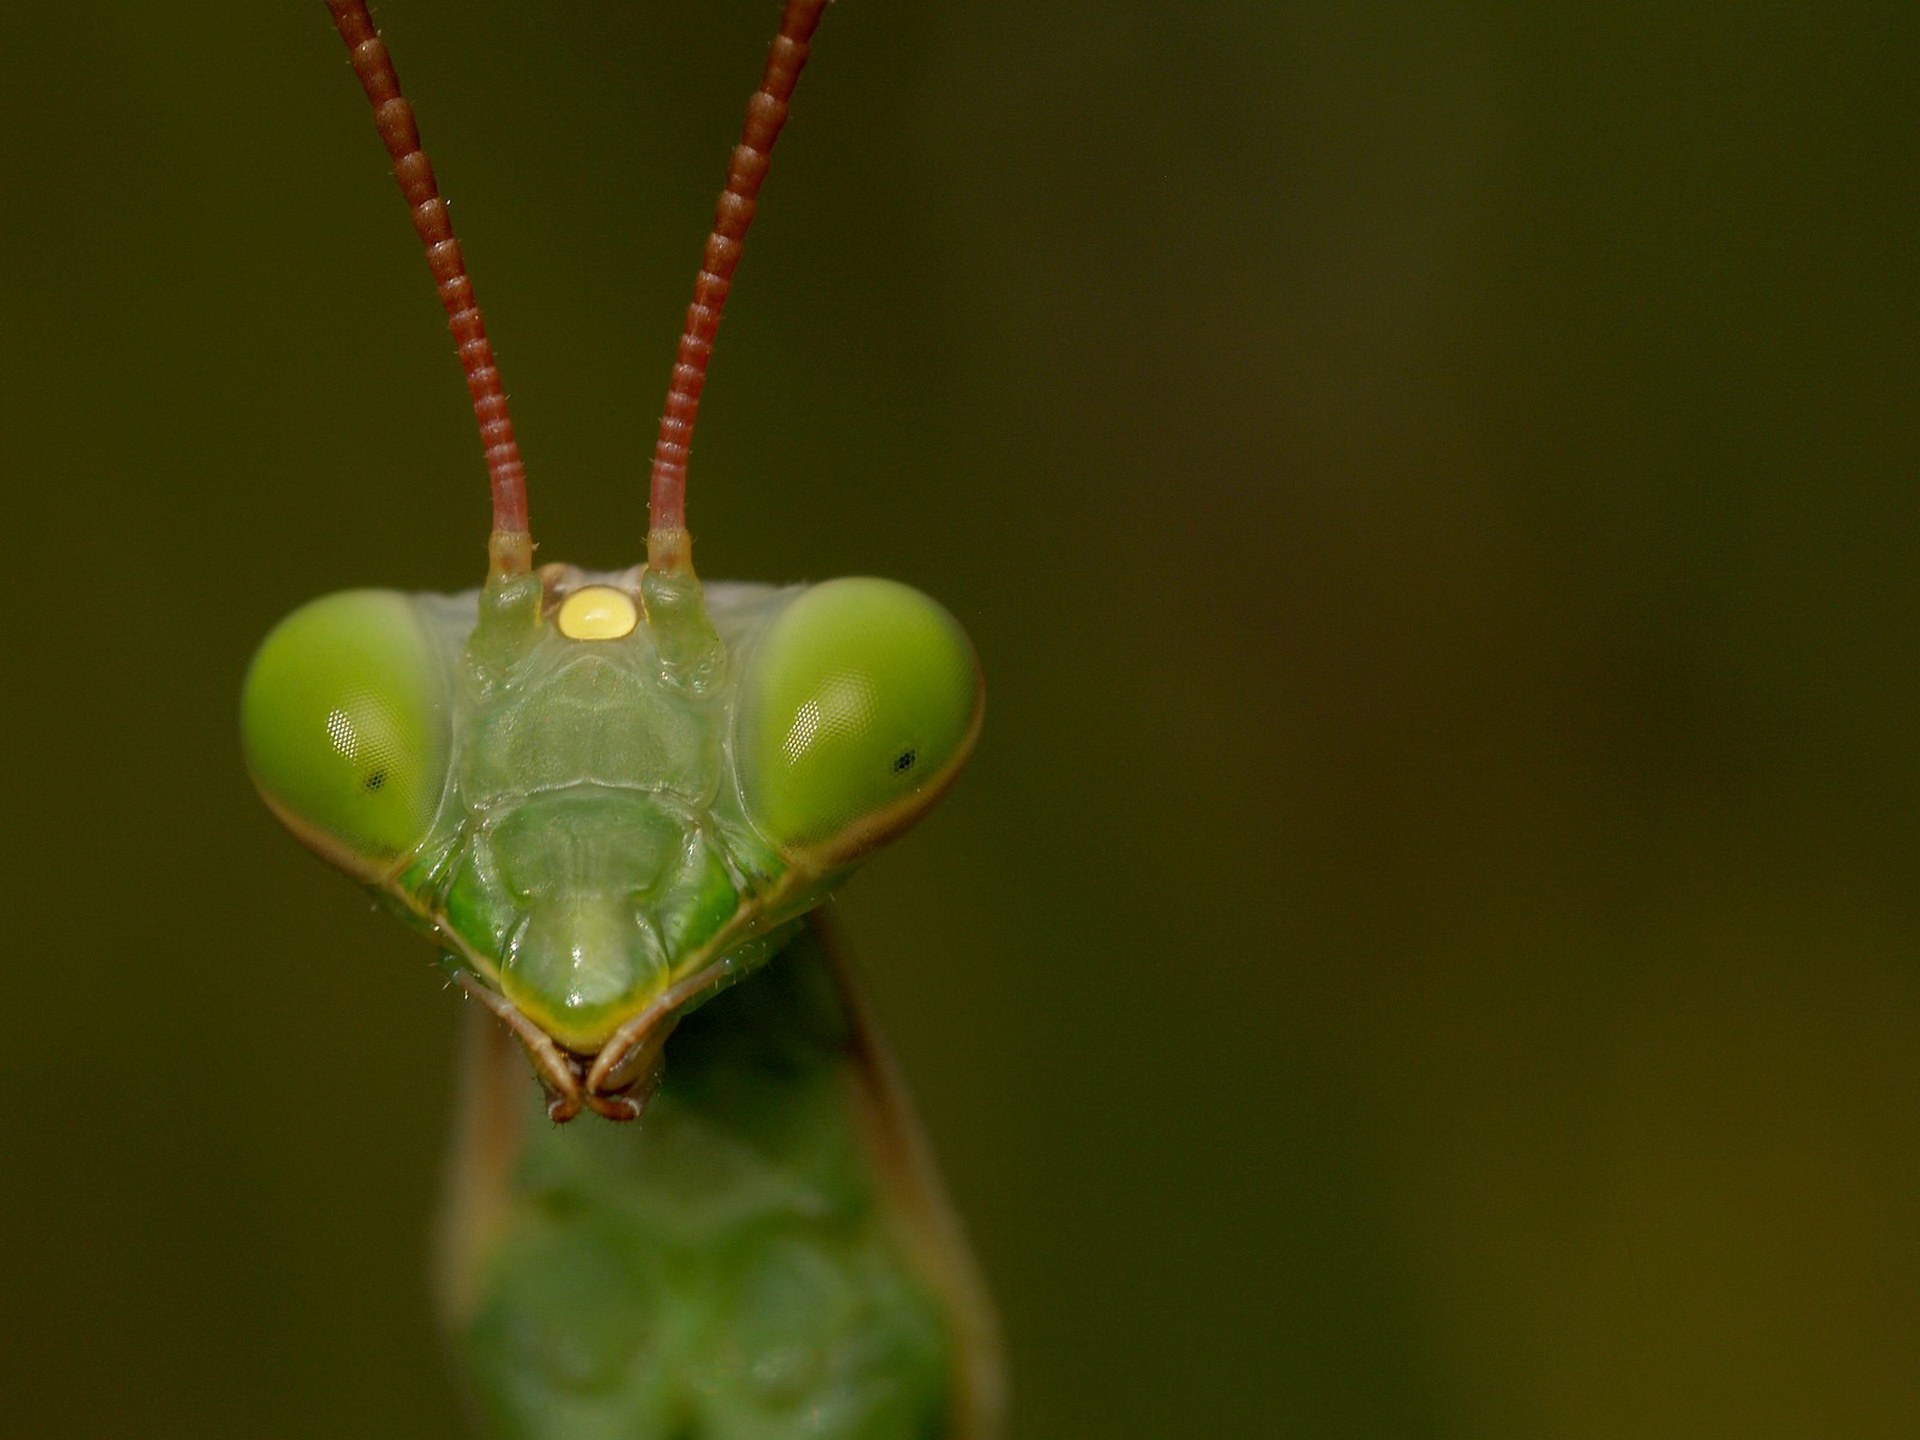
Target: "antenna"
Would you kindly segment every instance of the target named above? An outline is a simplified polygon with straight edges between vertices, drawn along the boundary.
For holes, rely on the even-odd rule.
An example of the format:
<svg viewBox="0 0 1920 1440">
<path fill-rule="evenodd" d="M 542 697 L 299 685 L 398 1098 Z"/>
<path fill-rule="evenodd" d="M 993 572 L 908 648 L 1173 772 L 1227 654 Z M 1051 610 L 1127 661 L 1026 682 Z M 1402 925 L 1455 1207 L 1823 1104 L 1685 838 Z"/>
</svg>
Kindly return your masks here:
<svg viewBox="0 0 1920 1440">
<path fill-rule="evenodd" d="M 750 98 L 740 142 L 733 150 L 681 337 L 652 462 L 648 564 L 658 572 L 690 570 L 690 543 L 685 527 L 685 479 L 691 439 L 714 338 L 775 143 L 786 120 L 790 100 L 809 53 L 810 41 L 828 0 L 787 0 L 779 33 L 773 41 L 759 87 Z"/>
<path fill-rule="evenodd" d="M 485 451 L 493 501 L 493 531 L 490 542 L 491 567 L 496 576 L 527 573 L 532 555 L 524 472 L 505 395 L 481 313 L 429 161 L 422 148 L 411 104 L 402 96 L 398 74 L 363 0 L 326 0 L 334 22 L 349 51 L 352 67 L 373 107 L 375 123 L 393 163 L 393 170 L 424 248 L 456 342 Z"/>
</svg>

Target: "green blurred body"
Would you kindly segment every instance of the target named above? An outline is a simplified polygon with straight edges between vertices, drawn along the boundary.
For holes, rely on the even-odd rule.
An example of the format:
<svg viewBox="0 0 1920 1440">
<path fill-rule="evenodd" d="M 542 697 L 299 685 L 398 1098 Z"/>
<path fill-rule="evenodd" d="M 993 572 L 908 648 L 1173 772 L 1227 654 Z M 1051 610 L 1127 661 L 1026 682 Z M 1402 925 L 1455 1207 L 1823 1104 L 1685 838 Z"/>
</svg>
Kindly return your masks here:
<svg viewBox="0 0 1920 1440">
<path fill-rule="evenodd" d="M 779 1440 L 794 1437 L 924 1440 L 955 1434 L 956 1333 L 933 1278 L 922 1272 L 872 1141 L 877 1118 L 859 1036 L 811 928 L 758 975 L 707 1003 L 674 1032 L 664 1080 L 641 1125 L 549 1125 L 517 1051 L 484 1039 L 469 1071 L 469 1106 L 502 1106 L 485 1160 L 470 1145 L 454 1204 L 487 1218 L 453 1234 L 448 1257 L 448 1324 L 490 1434 L 528 1440 Z"/>
</svg>

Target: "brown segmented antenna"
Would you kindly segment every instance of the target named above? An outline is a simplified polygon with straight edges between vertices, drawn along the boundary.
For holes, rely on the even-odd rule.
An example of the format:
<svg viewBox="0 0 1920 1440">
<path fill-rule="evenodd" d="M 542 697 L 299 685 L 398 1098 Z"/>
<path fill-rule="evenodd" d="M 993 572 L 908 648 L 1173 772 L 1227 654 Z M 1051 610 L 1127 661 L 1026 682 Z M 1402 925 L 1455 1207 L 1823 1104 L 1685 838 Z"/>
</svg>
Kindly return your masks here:
<svg viewBox="0 0 1920 1440">
<path fill-rule="evenodd" d="M 828 0 L 787 0 L 779 33 L 773 41 L 759 87 L 750 98 L 740 143 L 734 148 L 681 337 L 652 462 L 648 562 L 654 570 L 670 572 L 690 568 L 690 545 L 685 526 L 685 479 L 690 443 L 714 338 L 775 143 L 786 120 L 790 100 L 809 53 L 810 41 Z"/>
<path fill-rule="evenodd" d="M 421 145 L 412 107 L 402 94 L 396 70 L 363 0 L 326 0 L 334 22 L 349 51 L 352 67 L 373 107 L 376 126 L 393 162 L 393 170 L 423 245 L 457 344 L 483 443 L 492 492 L 493 528 L 490 544 L 492 571 L 503 576 L 527 572 L 532 555 L 524 471 L 505 395 L 481 313 L 429 161 Z"/>
</svg>

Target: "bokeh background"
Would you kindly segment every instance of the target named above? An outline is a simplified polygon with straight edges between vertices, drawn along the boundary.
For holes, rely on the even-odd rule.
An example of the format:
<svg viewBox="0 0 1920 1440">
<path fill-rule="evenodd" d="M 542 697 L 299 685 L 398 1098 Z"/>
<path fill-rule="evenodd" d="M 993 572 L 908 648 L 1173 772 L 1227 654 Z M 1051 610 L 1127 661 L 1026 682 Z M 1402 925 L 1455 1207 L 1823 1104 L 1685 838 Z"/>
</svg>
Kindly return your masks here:
<svg viewBox="0 0 1920 1440">
<path fill-rule="evenodd" d="M 704 573 L 775 581 L 879 571 L 941 595 L 973 630 L 990 674 L 989 725 L 972 771 L 934 821 L 862 874 L 840 905 L 1000 1299 L 1014 1358 L 1019 1440 L 1205 1436 L 1909 1436 L 1920 1430 L 1920 691 L 1913 646 L 1920 615 L 1920 9 L 1890 5 L 879 3 L 845 0 L 828 16 L 723 333 L 690 490 Z M 11 14 L 0 91 L 0 424 L 6 459 L 4 1040 L 0 1040 L 0 1431 L 30 1437 L 425 1437 L 456 1429 L 425 1301 L 425 1250 L 448 1115 L 456 1011 L 421 947 L 277 831 L 239 769 L 235 692 L 256 638 L 306 597 L 351 585 L 467 589 L 483 572 L 484 480 L 443 325 L 359 94 L 320 4 L 101 4 Z M 380 12 L 450 198 L 515 398 L 544 555 L 614 567 L 638 555 L 650 432 L 713 192 L 777 12 L 765 0 L 391 0 Z"/>
</svg>

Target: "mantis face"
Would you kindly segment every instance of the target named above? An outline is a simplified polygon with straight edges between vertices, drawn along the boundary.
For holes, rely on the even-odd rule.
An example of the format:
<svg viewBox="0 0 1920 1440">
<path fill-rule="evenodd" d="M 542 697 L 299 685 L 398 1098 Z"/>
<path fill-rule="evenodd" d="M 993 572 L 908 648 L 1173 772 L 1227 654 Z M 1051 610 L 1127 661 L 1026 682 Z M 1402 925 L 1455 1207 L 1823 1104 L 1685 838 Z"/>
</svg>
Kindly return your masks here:
<svg viewBox="0 0 1920 1440">
<path fill-rule="evenodd" d="M 353 590 L 315 601 L 281 622 L 257 652 L 242 697 L 243 734 L 250 771 L 271 808 L 306 844 L 393 903 L 441 943 L 456 979 L 505 1018 L 527 1045 L 563 1119 L 585 1104 L 621 1119 L 639 1113 L 667 1035 L 682 1012 L 762 962 L 863 855 L 923 815 L 959 771 L 979 729 L 983 691 L 971 644 L 948 612 L 917 591 L 882 579 L 844 579 L 799 589 L 714 585 L 705 594 L 639 570 L 601 578 L 553 565 L 457 598 Z"/>
</svg>

